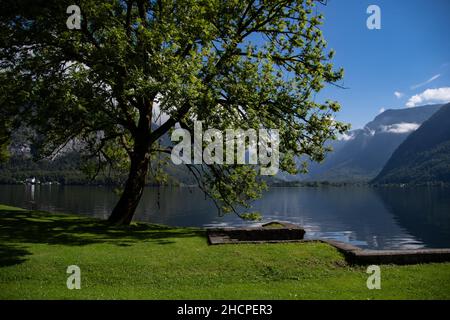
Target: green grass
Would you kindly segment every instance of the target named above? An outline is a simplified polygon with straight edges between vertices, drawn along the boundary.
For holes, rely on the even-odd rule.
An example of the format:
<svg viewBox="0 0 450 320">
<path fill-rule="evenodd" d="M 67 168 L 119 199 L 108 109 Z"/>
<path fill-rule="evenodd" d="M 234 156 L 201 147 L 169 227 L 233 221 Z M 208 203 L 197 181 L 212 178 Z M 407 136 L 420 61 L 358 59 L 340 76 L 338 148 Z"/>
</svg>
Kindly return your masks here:
<svg viewBox="0 0 450 320">
<path fill-rule="evenodd" d="M 190 228 L 174 228 L 140 223 L 127 227 L 111 227 L 102 221 L 80 216 L 21 210 L 0 205 L 0 299 L 7 299 L 450 299 L 450 263 L 403 266 L 381 266 L 381 290 L 368 290 L 366 286 L 366 268 L 348 265 L 341 254 L 332 247 L 323 243 L 238 245 L 208 246 L 203 230 Z M 81 269 L 81 290 L 69 290 L 66 286 L 67 277 L 66 270 L 69 265 L 78 265 Z"/>
<path fill-rule="evenodd" d="M 282 224 L 277 222 L 269 222 L 271 223 L 264 224 L 263 227 L 267 229 L 280 229 L 286 227 Z"/>
</svg>

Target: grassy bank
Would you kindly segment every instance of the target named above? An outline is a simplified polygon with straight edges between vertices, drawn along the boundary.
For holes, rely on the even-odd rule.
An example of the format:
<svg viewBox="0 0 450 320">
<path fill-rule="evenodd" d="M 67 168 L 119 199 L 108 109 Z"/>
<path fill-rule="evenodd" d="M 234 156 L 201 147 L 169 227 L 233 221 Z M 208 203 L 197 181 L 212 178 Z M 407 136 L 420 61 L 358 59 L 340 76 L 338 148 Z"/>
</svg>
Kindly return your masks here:
<svg viewBox="0 0 450 320">
<path fill-rule="evenodd" d="M 366 286 L 367 275 L 365 267 L 349 266 L 338 252 L 332 247 L 321 243 L 208 246 L 202 230 L 190 228 L 174 228 L 140 223 L 127 227 L 111 227 L 101 221 L 84 217 L 23 210 L 6 206 L 0 206 L 0 299 L 233 299 L 414 299 L 450 299 L 450 263 L 406 266 L 381 266 L 381 290 L 368 290 Z M 78 265 L 81 269 L 81 290 L 68 290 L 66 286 L 67 277 L 66 270 L 69 265 Z"/>
</svg>

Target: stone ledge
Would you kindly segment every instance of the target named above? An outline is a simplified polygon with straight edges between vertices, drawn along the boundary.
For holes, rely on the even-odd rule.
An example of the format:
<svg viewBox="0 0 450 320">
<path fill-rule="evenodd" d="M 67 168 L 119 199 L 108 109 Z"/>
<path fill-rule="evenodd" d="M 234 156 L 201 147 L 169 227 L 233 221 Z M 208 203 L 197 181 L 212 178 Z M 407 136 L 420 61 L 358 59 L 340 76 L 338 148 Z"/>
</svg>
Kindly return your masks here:
<svg viewBox="0 0 450 320">
<path fill-rule="evenodd" d="M 303 239 L 305 231 L 296 225 L 281 223 L 284 227 L 273 229 L 268 229 L 263 227 L 251 228 L 237 228 L 207 229 L 207 237 L 210 245 L 233 244 L 250 244 L 273 243 L 296 243 L 319 242 L 326 243 L 334 247 L 343 254 L 348 263 L 360 265 L 368 265 L 373 264 L 377 265 L 384 264 L 392 264 L 401 265 L 440 262 L 450 262 L 450 249 L 424 249 L 402 250 L 368 250 L 357 247 L 350 244 L 328 239 L 306 240 Z M 270 230 L 273 232 L 265 232 Z"/>
<path fill-rule="evenodd" d="M 287 223 L 275 222 L 270 222 L 272 223 L 265 224 L 260 227 L 244 228 L 231 228 L 207 229 L 207 235 L 209 244 L 214 245 L 220 244 L 245 243 L 266 243 L 289 242 L 297 242 L 304 239 L 305 230 L 296 225 Z"/>
<path fill-rule="evenodd" d="M 334 247 L 343 254 L 349 263 L 361 265 L 368 265 L 372 264 L 376 265 L 383 264 L 392 264 L 401 265 L 440 262 L 450 262 L 450 249 L 423 249 L 401 250 L 365 250 L 349 244 L 333 240 L 328 240 L 320 239 L 318 241 L 332 245 Z"/>
</svg>

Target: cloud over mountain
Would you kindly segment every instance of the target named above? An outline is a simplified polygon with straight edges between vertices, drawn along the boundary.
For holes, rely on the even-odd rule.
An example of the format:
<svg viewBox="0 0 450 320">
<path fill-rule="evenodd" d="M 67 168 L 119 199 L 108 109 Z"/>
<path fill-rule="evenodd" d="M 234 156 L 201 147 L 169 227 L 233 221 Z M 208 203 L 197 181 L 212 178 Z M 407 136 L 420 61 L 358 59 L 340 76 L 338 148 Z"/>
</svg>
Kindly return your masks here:
<svg viewBox="0 0 450 320">
<path fill-rule="evenodd" d="M 401 122 L 403 123 L 398 123 L 385 126 L 381 126 L 381 131 L 384 132 L 393 133 L 397 133 L 399 134 L 411 132 L 417 130 L 420 126 L 420 124 L 416 123 L 409 123 Z"/>
<path fill-rule="evenodd" d="M 410 98 L 406 104 L 407 107 L 414 107 L 426 103 L 441 103 L 450 102 L 450 87 L 441 87 L 443 88 L 428 89 L 419 94 L 415 95 Z"/>
</svg>

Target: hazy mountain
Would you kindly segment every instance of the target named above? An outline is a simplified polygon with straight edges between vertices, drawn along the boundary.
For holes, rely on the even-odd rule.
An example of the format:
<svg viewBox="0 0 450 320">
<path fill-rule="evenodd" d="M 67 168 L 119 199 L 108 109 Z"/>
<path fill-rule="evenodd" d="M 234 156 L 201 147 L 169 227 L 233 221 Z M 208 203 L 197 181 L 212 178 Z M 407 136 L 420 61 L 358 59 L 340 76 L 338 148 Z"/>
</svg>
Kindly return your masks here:
<svg viewBox="0 0 450 320">
<path fill-rule="evenodd" d="M 382 184 L 391 183 L 409 183 L 416 184 L 439 183 L 450 183 L 450 103 L 443 106 L 416 131 L 411 134 L 395 151 L 374 182 Z"/>
<path fill-rule="evenodd" d="M 298 180 L 344 182 L 369 181 L 376 177 L 398 146 L 413 132 L 419 128 L 421 124 L 433 115 L 441 105 L 430 105 L 419 107 L 384 111 L 362 129 L 350 131 L 339 140 L 330 142 L 335 151 L 328 154 L 325 161 L 321 164 L 311 163 L 309 175 L 302 175 L 292 176 L 282 173 L 274 177 L 264 177 L 269 183 L 281 180 Z M 24 174 L 39 176 L 39 171 L 55 171 L 48 175 L 48 179 L 52 179 L 56 175 L 62 179 L 66 170 L 74 170 L 74 166 L 79 164 L 77 159 L 69 157 L 60 160 L 61 166 L 55 162 L 47 161 L 49 163 L 30 164 L 31 159 L 26 163 L 30 170 L 18 169 L 20 161 L 13 161 L 0 167 L 0 181 L 10 181 L 21 180 Z M 169 160 L 164 169 L 177 182 L 188 184 L 196 183 L 194 179 L 185 166 L 175 166 Z M 28 157 L 30 153 L 30 147 L 20 134 L 16 134 L 10 149 L 13 155 L 19 158 Z M 161 137 L 161 144 L 167 146 L 172 145 L 169 135 Z M 78 172 L 81 177 L 81 173 L 77 171 L 77 184 L 82 182 L 78 178 Z M 63 166 L 67 162 L 69 167 Z M 164 154 L 162 158 L 168 157 Z"/>
<path fill-rule="evenodd" d="M 31 141 L 33 134 L 29 128 L 22 127 L 14 132 L 11 138 L 11 143 L 9 147 L 10 157 L 8 161 L 0 164 L 0 183 L 20 183 L 28 178 L 35 177 L 41 182 L 58 182 L 64 184 L 115 184 L 126 179 L 126 174 L 112 172 L 111 177 L 101 173 L 94 182 L 82 172 L 82 159 L 80 153 L 82 147 L 81 142 L 75 140 L 70 143 L 64 148 L 52 159 L 47 158 L 37 161 L 33 161 L 33 156 L 40 157 L 38 150 Z M 191 185 L 196 183 L 196 180 L 185 166 L 176 166 L 170 161 L 170 157 L 166 154 L 162 154 L 152 161 L 152 170 L 160 168 L 164 170 L 168 175 L 168 179 L 166 183 L 171 185 L 186 184 Z M 159 140 L 162 146 L 172 146 L 169 134 L 165 134 Z M 150 172 L 147 177 L 148 184 L 155 184 L 155 178 Z M 151 129 L 155 130 L 159 125 L 153 124 Z"/>
<path fill-rule="evenodd" d="M 428 105 L 414 108 L 397 109 L 387 110 L 380 114 L 372 121 L 367 124 L 364 128 L 351 131 L 342 137 L 339 141 L 335 141 L 330 144 L 334 147 L 334 151 L 328 154 L 324 162 L 320 164 L 312 163 L 310 166 L 309 174 L 305 176 L 291 176 L 288 180 L 299 179 L 313 181 L 351 182 L 360 181 L 369 181 L 375 177 L 381 170 L 397 147 L 413 132 L 419 128 L 421 124 L 429 118 L 439 109 L 441 105 Z"/>
</svg>

